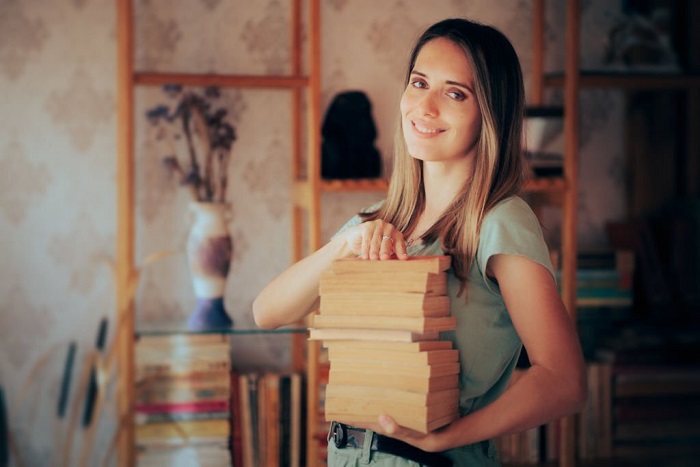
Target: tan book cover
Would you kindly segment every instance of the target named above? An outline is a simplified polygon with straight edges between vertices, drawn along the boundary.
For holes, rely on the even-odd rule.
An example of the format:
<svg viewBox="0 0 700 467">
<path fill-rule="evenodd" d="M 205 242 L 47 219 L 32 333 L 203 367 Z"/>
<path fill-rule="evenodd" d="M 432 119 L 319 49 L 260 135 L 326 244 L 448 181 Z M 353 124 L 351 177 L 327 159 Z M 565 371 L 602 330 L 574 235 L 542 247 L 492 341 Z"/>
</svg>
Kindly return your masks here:
<svg viewBox="0 0 700 467">
<path fill-rule="evenodd" d="M 429 365 L 421 363 L 414 364 L 407 362 L 402 363 L 381 361 L 377 360 L 373 361 L 366 360 L 360 361 L 353 359 L 344 360 L 342 359 L 336 359 L 331 362 L 331 370 L 359 372 L 367 373 L 367 377 L 375 378 L 379 376 L 392 377 L 395 375 L 404 375 L 429 378 L 430 377 L 458 374 L 460 370 L 460 363 L 449 363 Z"/>
<path fill-rule="evenodd" d="M 394 293 L 398 292 L 421 293 L 427 295 L 445 295 L 447 291 L 447 278 L 446 273 L 432 273 L 416 271 L 398 272 L 387 273 L 383 272 L 339 273 L 328 270 L 321 274 L 319 291 L 321 295 L 336 292 L 377 292 Z"/>
<path fill-rule="evenodd" d="M 458 388 L 450 388 L 434 392 L 422 393 L 403 390 L 392 388 L 386 388 L 358 385 L 341 385 L 329 383 L 326 387 L 326 399 L 337 398 L 357 399 L 378 402 L 382 401 L 419 407 L 440 406 L 448 406 L 452 405 L 456 408 L 458 404 L 459 394 Z"/>
<path fill-rule="evenodd" d="M 313 326 L 316 328 L 337 328 L 366 329 L 375 329 L 402 330 L 422 333 L 432 331 L 437 331 L 441 332 L 456 329 L 456 318 L 451 316 L 443 317 L 415 317 L 393 316 L 373 316 L 329 315 L 319 314 L 314 316 L 314 321 Z"/>
<path fill-rule="evenodd" d="M 424 393 L 438 391 L 458 387 L 458 374 L 450 374 L 442 376 L 433 376 L 431 377 L 395 374 L 388 378 L 383 378 L 377 377 L 362 371 L 352 371 L 338 370 L 331 368 L 329 375 L 329 383 L 339 385 L 354 385 L 359 384 L 365 386 L 369 386 L 381 388 L 391 388 L 408 391 Z"/>
<path fill-rule="evenodd" d="M 204 438 L 208 439 L 226 437 L 230 434 L 230 424 L 229 420 L 215 420 L 178 422 L 161 422 L 135 426 L 137 441 L 146 441 L 154 439 L 171 440 L 179 440 L 183 442 L 189 440 L 193 441 Z"/>
<path fill-rule="evenodd" d="M 433 331 L 421 333 L 403 330 L 375 329 L 368 329 L 364 328 L 358 329 L 330 328 L 321 329 L 313 328 L 309 328 L 309 340 L 321 340 L 325 342 L 340 340 L 344 341 L 365 342 L 396 342 L 409 343 L 438 340 L 440 337 L 439 331 Z"/>
<path fill-rule="evenodd" d="M 338 292 L 321 294 L 320 303 L 320 313 L 324 314 L 362 316 L 362 315 L 375 316 L 438 317 L 450 315 L 450 297 L 440 295 L 430 296 L 417 293 L 388 293 Z"/>
<path fill-rule="evenodd" d="M 433 340 L 410 342 L 378 341 L 337 340 L 329 340 L 322 345 L 328 348 L 332 346 L 351 346 L 355 349 L 367 350 L 371 350 L 379 352 L 389 351 L 394 352 L 418 352 L 436 350 L 448 350 L 452 349 L 452 342 L 448 340 Z"/>
<path fill-rule="evenodd" d="M 327 346 L 331 363 L 336 360 L 355 360 L 368 361 L 381 360 L 385 362 L 389 362 L 430 365 L 431 364 L 450 363 L 458 361 L 458 352 L 456 349 L 442 350 L 432 350 L 419 352 L 385 351 L 379 351 L 371 349 L 366 349 L 356 348 L 352 346 L 338 345 L 330 343 Z"/>
<path fill-rule="evenodd" d="M 436 255 L 434 256 L 417 256 L 411 257 L 405 260 L 365 260 L 357 258 L 350 258 L 337 260 L 332 263 L 331 270 L 337 273 L 364 272 L 406 272 L 410 271 L 419 272 L 425 272 L 437 274 L 447 270 L 451 265 L 451 257 L 446 255 Z"/>
<path fill-rule="evenodd" d="M 355 422 L 376 423 L 379 415 L 386 414 L 394 418 L 401 425 L 425 433 L 432 431 L 458 418 L 458 407 L 456 402 L 451 400 L 426 406 L 398 403 L 394 401 L 362 399 L 330 396 L 327 393 L 325 403 L 325 412 L 326 420 L 335 420 L 351 424 Z"/>
</svg>

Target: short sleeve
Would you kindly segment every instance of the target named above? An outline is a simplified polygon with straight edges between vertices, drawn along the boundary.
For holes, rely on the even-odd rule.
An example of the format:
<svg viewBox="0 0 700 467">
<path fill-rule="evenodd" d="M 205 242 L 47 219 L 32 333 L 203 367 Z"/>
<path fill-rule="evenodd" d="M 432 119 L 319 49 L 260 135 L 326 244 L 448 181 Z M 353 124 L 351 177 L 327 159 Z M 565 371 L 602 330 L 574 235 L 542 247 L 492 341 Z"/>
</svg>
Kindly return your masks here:
<svg viewBox="0 0 700 467">
<path fill-rule="evenodd" d="M 353 217 L 346 222 L 333 236 L 334 237 L 341 233 L 347 229 L 363 222 L 362 217 L 358 214 Z M 381 201 L 361 210 L 361 212 L 365 213 L 369 212 L 373 212 L 380 208 L 383 202 Z"/>
<path fill-rule="evenodd" d="M 482 223 L 476 257 L 476 261 L 482 276 L 488 287 L 494 291 L 498 288 L 491 280 L 486 277 L 486 265 L 491 256 L 499 254 L 508 254 L 524 256 L 544 266 L 554 276 L 549 250 L 544 240 L 541 227 L 537 218 L 532 210 L 522 198 L 512 197 L 504 200 L 487 213 Z"/>
</svg>

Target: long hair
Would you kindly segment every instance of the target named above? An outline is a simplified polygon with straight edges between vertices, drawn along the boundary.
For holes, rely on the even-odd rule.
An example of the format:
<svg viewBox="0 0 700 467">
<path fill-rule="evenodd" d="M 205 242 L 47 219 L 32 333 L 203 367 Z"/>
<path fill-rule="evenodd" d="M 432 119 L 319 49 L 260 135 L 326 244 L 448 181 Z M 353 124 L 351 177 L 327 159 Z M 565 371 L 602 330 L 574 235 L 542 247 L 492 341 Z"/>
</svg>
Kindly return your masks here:
<svg viewBox="0 0 700 467">
<path fill-rule="evenodd" d="M 440 237 L 443 250 L 452 257 L 453 270 L 460 283 L 460 295 L 465 292 L 470 269 L 476 253 L 482 221 L 486 213 L 500 201 L 519 192 L 525 179 L 522 133 L 524 106 L 524 91 L 522 73 L 516 52 L 507 38 L 495 28 L 464 19 L 446 19 L 431 26 L 421 35 L 411 54 L 405 81 L 407 86 L 418 55 L 424 45 L 435 38 L 446 38 L 463 49 L 475 76 L 475 92 L 482 118 L 481 134 L 478 139 L 472 179 L 465 181 L 464 186 L 444 213 L 421 237 L 424 242 L 432 242 Z M 422 176 L 422 161 L 409 156 L 399 118 L 394 145 L 394 165 L 386 200 L 378 210 L 364 216 L 366 220 L 383 219 L 405 233 L 412 231 L 425 207 L 425 194 Z"/>
</svg>

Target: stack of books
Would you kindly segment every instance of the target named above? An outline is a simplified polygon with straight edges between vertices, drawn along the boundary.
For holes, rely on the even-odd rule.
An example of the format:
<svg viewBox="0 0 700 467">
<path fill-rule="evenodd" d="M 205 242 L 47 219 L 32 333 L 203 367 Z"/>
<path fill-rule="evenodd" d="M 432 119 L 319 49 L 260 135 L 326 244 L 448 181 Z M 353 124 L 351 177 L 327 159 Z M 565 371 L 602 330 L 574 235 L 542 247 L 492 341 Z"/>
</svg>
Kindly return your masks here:
<svg viewBox="0 0 700 467">
<path fill-rule="evenodd" d="M 456 318 L 450 316 L 450 301 L 448 296 L 446 271 L 450 266 L 450 256 L 412 257 L 408 260 L 370 261 L 355 259 L 335 261 L 330 270 L 323 273 L 320 283 L 320 309 L 310 330 L 310 339 L 321 340 L 327 349 L 330 363 L 329 381 L 325 391 L 325 418 L 350 424 L 375 423 L 380 414 L 390 415 L 401 425 L 425 433 L 432 431 L 458 418 L 458 376 L 460 369 L 457 350 L 452 348 L 451 341 L 440 339 L 440 332 L 456 329 Z"/>
<path fill-rule="evenodd" d="M 136 366 L 135 431 L 138 466 L 175 465 L 231 465 L 230 443 L 231 429 L 230 417 L 231 383 L 230 341 L 227 336 L 218 334 L 176 335 L 141 336 L 136 344 L 135 353 Z"/>
</svg>

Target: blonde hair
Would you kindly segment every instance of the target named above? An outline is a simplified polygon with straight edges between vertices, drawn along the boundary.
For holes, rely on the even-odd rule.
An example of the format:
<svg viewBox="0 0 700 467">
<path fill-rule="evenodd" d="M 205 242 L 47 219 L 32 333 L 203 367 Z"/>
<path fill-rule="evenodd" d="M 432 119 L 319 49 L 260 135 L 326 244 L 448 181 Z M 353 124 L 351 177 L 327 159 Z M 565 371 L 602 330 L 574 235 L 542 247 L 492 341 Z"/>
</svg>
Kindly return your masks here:
<svg viewBox="0 0 700 467">
<path fill-rule="evenodd" d="M 447 210 L 421 237 L 426 243 L 441 239 L 443 250 L 452 257 L 453 270 L 460 283 L 459 295 L 465 292 L 470 269 L 476 254 L 482 221 L 486 213 L 502 200 L 519 193 L 525 178 L 523 158 L 522 131 L 524 108 L 524 91 L 522 73 L 517 55 L 508 39 L 495 28 L 464 19 L 447 19 L 433 25 L 422 34 L 412 51 L 405 83 L 407 85 L 419 52 L 426 43 L 438 37 L 446 38 L 462 48 L 473 70 L 475 79 L 475 92 L 482 116 L 481 134 L 478 140 L 472 180 L 466 180 L 463 187 Z M 412 232 L 425 206 L 425 195 L 422 177 L 422 162 L 410 156 L 406 147 L 399 118 L 395 139 L 393 161 L 394 165 L 386 200 L 377 211 L 363 215 L 365 220 L 384 219 L 406 234 Z"/>
</svg>

